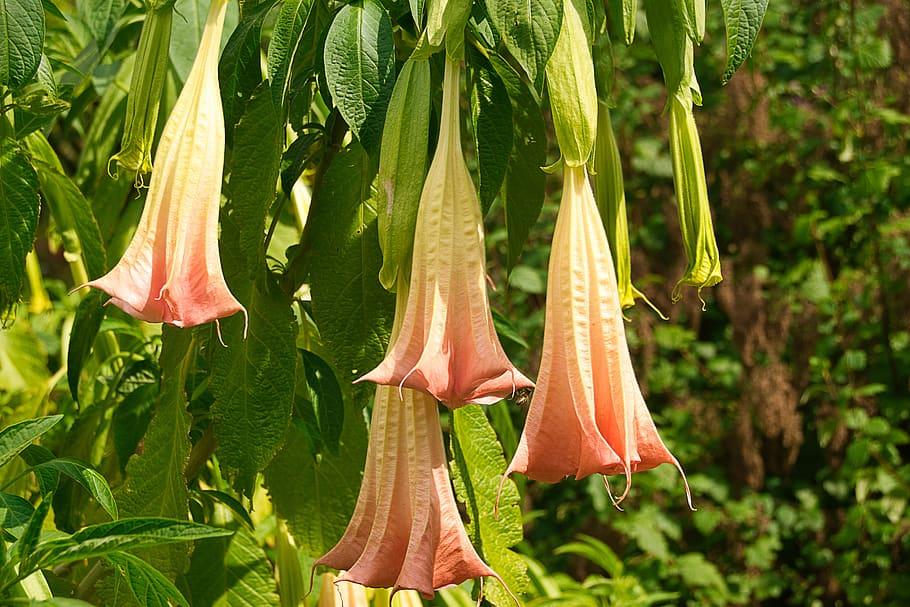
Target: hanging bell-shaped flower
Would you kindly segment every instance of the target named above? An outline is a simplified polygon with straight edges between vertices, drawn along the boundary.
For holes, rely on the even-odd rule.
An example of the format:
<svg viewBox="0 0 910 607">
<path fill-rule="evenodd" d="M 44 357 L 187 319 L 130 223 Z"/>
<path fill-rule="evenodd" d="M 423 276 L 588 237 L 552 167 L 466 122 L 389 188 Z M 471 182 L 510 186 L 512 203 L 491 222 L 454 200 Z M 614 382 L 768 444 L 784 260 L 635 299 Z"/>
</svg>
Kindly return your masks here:
<svg viewBox="0 0 910 607">
<path fill-rule="evenodd" d="M 380 365 L 360 379 L 401 388 L 410 388 L 428 393 L 452 408 L 468 403 L 491 404 L 533 384 L 512 365 L 502 348 L 494 327 L 487 295 L 483 226 L 478 198 L 462 154 L 459 119 L 460 65 L 447 57 L 444 80 L 441 125 L 436 151 L 423 187 L 417 218 L 411 268 L 410 293 L 400 332 Z"/>
<path fill-rule="evenodd" d="M 537 384 L 519 445 L 506 473 L 519 472 L 539 481 L 556 482 L 567 476 L 581 478 L 597 473 L 605 475 L 625 474 L 626 488 L 619 501 L 629 492 L 632 474 L 667 462 L 682 471 L 677 459 L 668 451 L 657 432 L 636 380 L 627 343 L 615 275 L 606 237 L 584 167 L 566 167 L 564 171 L 563 194 L 553 238 L 549 267 L 543 352 Z"/>
<path fill-rule="evenodd" d="M 137 318 L 152 322 L 163 322 L 182 327 L 191 327 L 245 310 L 229 290 L 223 275 L 218 251 L 218 223 L 224 152 L 224 125 L 218 78 L 219 46 L 228 0 L 212 0 L 199 49 L 191 71 L 164 129 L 157 151 L 146 205 L 132 241 L 121 259 L 109 273 L 87 284 L 110 294 L 112 303 Z"/>
</svg>

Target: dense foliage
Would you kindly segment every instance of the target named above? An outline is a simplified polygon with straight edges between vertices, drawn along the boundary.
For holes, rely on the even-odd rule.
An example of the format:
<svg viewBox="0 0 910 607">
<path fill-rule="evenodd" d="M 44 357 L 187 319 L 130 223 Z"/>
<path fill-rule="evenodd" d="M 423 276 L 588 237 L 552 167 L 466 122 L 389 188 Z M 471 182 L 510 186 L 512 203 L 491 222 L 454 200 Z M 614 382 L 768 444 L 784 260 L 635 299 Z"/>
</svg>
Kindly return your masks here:
<svg viewBox="0 0 910 607">
<path fill-rule="evenodd" d="M 319 0 L 229 2 L 218 69 L 226 135 L 219 248 L 227 285 L 248 312 L 186 330 L 137 321 L 81 285 L 106 273 L 125 252 L 148 199 L 148 160 L 194 62 L 210 2 L 202 0 L 169 2 L 0 0 L 0 24 L 40 24 L 40 40 L 21 27 L 0 42 L 0 309 L 0 600 L 53 605 L 331 605 L 338 599 L 325 575 L 307 596 L 310 567 L 344 532 L 360 490 L 374 388 L 352 381 L 381 361 L 392 327 L 396 288 L 407 262 L 421 186 L 399 179 L 395 216 L 387 217 L 384 182 L 425 171 L 438 137 L 444 56 L 464 57 L 462 140 L 483 211 L 494 323 L 510 360 L 534 378 L 541 355 L 547 269 L 562 179 L 540 168 L 570 156 L 546 66 L 559 32 L 551 26 L 561 2 L 530 2 L 538 28 L 507 36 L 510 2 L 475 2 L 469 14 L 453 15 L 431 1 L 338 3 Z M 640 303 L 624 312 L 637 375 L 661 434 L 687 471 L 697 511 L 689 511 L 677 473 L 667 465 L 639 475 L 619 512 L 598 476 L 546 485 L 515 475 L 494 514 L 499 478 L 516 449 L 530 394 L 492 405 L 440 410 L 454 489 L 473 544 L 523 602 L 532 605 L 903 605 L 910 601 L 910 321 L 903 312 L 910 303 L 910 15 L 902 1 L 776 3 L 769 8 L 750 60 L 745 58 L 767 2 L 709 3 L 702 43 L 693 50 L 702 106 L 695 110 L 717 237 L 716 251 L 690 250 L 693 238 L 676 213 L 667 64 L 647 24 L 654 2 L 586 3 L 591 21 L 610 25 L 595 52 L 599 104 L 609 106 L 623 172 L 631 249 L 631 281 L 669 321 Z M 674 304 L 677 281 L 692 274 L 692 259 L 719 251 L 724 280 L 711 289 L 685 291 Z M 471 605 L 480 585 L 468 583 L 436 594 L 432 605 Z M 387 604 L 388 592 L 344 595 L 345 604 Z M 513 604 L 496 581 L 487 581 L 484 597 L 497 606 Z M 686 284 L 711 286 L 720 269 Z M 394 601 L 413 606 L 422 599 L 400 592 Z M 443 35 L 427 41 L 417 23 Z"/>
</svg>

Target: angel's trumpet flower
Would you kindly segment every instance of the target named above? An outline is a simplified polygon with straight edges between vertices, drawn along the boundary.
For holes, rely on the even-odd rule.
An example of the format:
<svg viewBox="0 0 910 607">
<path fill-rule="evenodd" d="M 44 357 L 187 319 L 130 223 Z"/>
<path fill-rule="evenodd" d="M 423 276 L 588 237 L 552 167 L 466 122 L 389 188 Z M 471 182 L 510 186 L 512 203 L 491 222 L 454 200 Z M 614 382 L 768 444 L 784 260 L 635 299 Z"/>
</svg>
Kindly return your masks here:
<svg viewBox="0 0 910 607">
<path fill-rule="evenodd" d="M 469 540 L 458 511 L 449 477 L 436 401 L 427 394 L 408 389 L 398 391 L 395 387 L 382 385 L 376 388 L 365 470 L 355 510 L 343 536 L 332 550 L 315 562 L 344 571 L 338 579 L 377 588 L 392 588 L 393 592 L 407 589 L 414 590 L 431 599 L 435 590 L 473 578 L 496 575 L 480 558 Z M 406 280 L 399 274 L 393 339 L 402 329 L 408 291 Z"/>
<path fill-rule="evenodd" d="M 437 147 L 421 195 L 415 233 L 408 304 L 400 334 L 392 343 L 384 362 L 360 379 L 427 392 L 453 409 L 467 403 L 490 404 L 533 384 L 512 365 L 500 345 L 493 323 L 487 296 L 482 218 L 478 199 L 462 153 L 459 120 L 460 65 L 447 57 L 444 80 L 441 125 Z"/>
<path fill-rule="evenodd" d="M 181 327 L 191 327 L 245 310 L 231 293 L 224 279 L 218 251 L 218 224 L 224 148 L 224 125 L 218 78 L 219 46 L 228 0 L 212 0 L 201 41 L 192 69 L 164 129 L 157 151 L 147 201 L 134 237 L 120 261 L 109 273 L 87 284 L 111 294 L 111 302 L 136 318 L 152 322 L 165 322 Z"/>
<path fill-rule="evenodd" d="M 676 458 L 668 451 L 657 432 L 636 380 L 626 339 L 618 289 L 607 239 L 584 168 L 565 166 L 563 194 L 553 238 L 549 266 L 543 351 L 537 385 L 517 451 L 506 473 L 519 472 L 539 481 L 554 482 L 571 475 L 579 479 L 595 473 L 606 475 L 626 474 L 626 488 L 619 501 L 628 493 L 632 473 L 669 463 L 682 470 Z"/>
</svg>

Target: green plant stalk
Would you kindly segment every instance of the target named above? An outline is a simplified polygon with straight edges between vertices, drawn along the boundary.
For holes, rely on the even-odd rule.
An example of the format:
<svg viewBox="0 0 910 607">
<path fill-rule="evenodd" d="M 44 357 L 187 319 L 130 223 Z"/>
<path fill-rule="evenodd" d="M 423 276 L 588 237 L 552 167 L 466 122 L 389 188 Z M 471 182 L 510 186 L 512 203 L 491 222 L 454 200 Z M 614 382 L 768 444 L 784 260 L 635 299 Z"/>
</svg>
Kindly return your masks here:
<svg viewBox="0 0 910 607">
<path fill-rule="evenodd" d="M 155 135 L 161 97 L 168 68 L 168 59 L 173 9 L 168 2 L 164 7 L 150 7 L 142 28 L 129 90 L 124 131 L 120 151 L 110 160 L 132 172 L 147 173 L 152 169 L 151 153 Z"/>
<path fill-rule="evenodd" d="M 682 286 L 692 286 L 696 288 L 704 310 L 705 304 L 700 295 L 702 288 L 714 286 L 722 280 L 719 251 L 717 246 L 710 209 L 701 146 L 691 106 L 675 95 L 670 99 L 670 141 L 675 187 L 681 232 L 688 263 L 685 274 L 677 283 L 672 292 L 672 302 L 680 301 Z"/>
<path fill-rule="evenodd" d="M 631 259 L 629 233 L 621 161 L 618 147 L 613 130 L 609 108 L 605 103 L 599 103 L 597 133 L 593 163 L 594 172 L 593 179 L 595 197 L 606 232 L 616 273 L 621 305 L 623 309 L 634 306 L 636 299 L 641 299 L 664 319 L 668 319 L 648 299 L 645 295 L 634 286 L 631 279 Z"/>
<path fill-rule="evenodd" d="M 50 309 L 52 305 L 43 283 L 39 261 L 33 248 L 28 254 L 26 258 L 26 275 L 29 287 L 30 298 L 28 304 L 28 311 L 32 314 L 39 314 Z"/>
</svg>

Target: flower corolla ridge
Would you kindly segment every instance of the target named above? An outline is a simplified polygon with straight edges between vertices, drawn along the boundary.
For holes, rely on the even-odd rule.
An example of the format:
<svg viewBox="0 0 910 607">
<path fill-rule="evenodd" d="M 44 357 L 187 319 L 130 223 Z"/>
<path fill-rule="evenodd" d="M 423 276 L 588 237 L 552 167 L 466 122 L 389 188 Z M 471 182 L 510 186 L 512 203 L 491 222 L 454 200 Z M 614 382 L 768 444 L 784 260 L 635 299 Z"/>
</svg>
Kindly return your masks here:
<svg viewBox="0 0 910 607">
<path fill-rule="evenodd" d="M 687 481 L 678 460 L 670 453 L 659 436 L 636 379 L 628 347 L 614 268 L 607 239 L 584 167 L 564 167 L 563 193 L 553 238 L 549 264 L 543 349 L 538 380 L 518 447 L 503 479 L 515 471 L 539 481 L 556 482 L 570 475 L 580 479 L 593 474 L 626 476 L 625 490 L 618 498 L 610 494 L 616 504 L 626 497 L 631 486 L 632 473 L 648 470 L 666 462 L 676 467 L 683 476 L 687 497 L 691 508 L 691 498 Z"/>
<path fill-rule="evenodd" d="M 162 322 L 181 327 L 193 327 L 246 310 L 228 289 L 222 270 L 218 247 L 218 226 L 225 141 L 224 122 L 218 78 L 219 47 L 227 5 L 227 0 L 212 0 L 201 41 L 192 69 L 164 128 L 157 151 L 146 203 L 135 233 L 124 255 L 108 274 L 87 283 L 110 294 L 112 303 L 134 317 L 151 322 Z"/>
<path fill-rule="evenodd" d="M 533 383 L 512 365 L 500 344 L 493 322 L 487 294 L 483 227 L 479 201 L 462 153 L 459 122 L 460 64 L 446 57 L 441 124 L 437 147 L 422 191 L 416 223 L 410 282 L 410 295 L 400 331 L 380 365 L 358 380 L 418 390 L 430 394 L 450 408 L 456 408 L 468 403 L 490 404 L 514 395 L 518 389 L 532 387 Z"/>
</svg>

